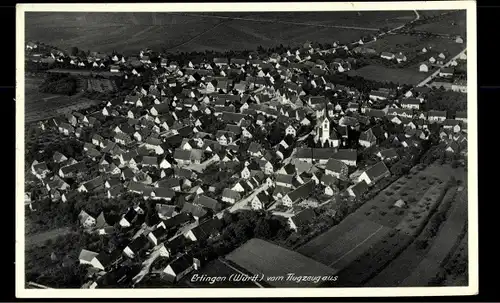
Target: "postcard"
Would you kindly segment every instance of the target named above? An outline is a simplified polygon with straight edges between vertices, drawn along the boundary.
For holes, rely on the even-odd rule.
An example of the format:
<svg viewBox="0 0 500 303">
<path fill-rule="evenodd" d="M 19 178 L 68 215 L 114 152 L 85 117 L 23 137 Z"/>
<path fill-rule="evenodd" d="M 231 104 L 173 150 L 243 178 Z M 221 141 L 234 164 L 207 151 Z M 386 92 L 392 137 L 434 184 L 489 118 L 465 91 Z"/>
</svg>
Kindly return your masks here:
<svg viewBox="0 0 500 303">
<path fill-rule="evenodd" d="M 477 101 L 476 9 L 474 1 L 419 2 L 261 3 L 17 4 L 16 144 L 16 296 L 20 298 L 212 298 L 237 297 L 350 297 L 470 295 L 478 293 Z"/>
</svg>

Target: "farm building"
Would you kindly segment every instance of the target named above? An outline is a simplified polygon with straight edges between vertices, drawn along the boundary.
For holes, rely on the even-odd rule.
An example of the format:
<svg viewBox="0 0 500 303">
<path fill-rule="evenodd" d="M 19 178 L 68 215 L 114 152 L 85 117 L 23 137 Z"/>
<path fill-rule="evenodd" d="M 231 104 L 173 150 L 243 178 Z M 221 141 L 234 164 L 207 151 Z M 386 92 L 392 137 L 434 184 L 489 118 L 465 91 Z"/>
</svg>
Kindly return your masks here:
<svg viewBox="0 0 500 303">
<path fill-rule="evenodd" d="M 442 77 L 446 78 L 453 77 L 454 73 L 455 72 L 453 68 L 444 68 L 439 71 L 439 76 Z"/>
<path fill-rule="evenodd" d="M 407 109 L 414 109 L 418 110 L 420 107 L 420 100 L 415 98 L 408 98 L 401 100 L 401 104 L 402 108 Z"/>
</svg>

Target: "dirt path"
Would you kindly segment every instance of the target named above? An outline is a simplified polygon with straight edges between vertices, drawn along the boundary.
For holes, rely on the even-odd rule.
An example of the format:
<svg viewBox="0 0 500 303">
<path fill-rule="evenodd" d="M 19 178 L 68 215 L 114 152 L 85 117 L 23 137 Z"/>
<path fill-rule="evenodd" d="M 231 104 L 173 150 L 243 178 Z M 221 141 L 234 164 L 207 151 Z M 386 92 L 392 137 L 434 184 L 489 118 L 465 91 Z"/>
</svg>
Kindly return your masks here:
<svg viewBox="0 0 500 303">
<path fill-rule="evenodd" d="M 40 245 L 51 239 L 54 239 L 60 236 L 65 235 L 72 233 L 71 229 L 67 227 L 63 227 L 65 228 L 60 228 L 54 229 L 25 237 L 25 245 L 26 247 Z"/>
</svg>

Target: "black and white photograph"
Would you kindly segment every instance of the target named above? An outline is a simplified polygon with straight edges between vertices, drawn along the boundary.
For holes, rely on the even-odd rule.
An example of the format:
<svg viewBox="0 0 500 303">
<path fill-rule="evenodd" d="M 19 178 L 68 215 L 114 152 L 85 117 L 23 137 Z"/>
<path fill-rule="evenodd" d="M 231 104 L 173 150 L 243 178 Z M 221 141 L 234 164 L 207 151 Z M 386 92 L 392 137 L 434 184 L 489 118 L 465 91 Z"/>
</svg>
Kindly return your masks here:
<svg viewBox="0 0 500 303">
<path fill-rule="evenodd" d="M 391 296 L 474 295 L 477 291 L 477 117 L 475 1 L 441 1 L 437 2 L 306 3 L 108 4 L 25 4 L 17 6 L 16 213 L 16 296 L 21 297 L 204 297 Z"/>
</svg>

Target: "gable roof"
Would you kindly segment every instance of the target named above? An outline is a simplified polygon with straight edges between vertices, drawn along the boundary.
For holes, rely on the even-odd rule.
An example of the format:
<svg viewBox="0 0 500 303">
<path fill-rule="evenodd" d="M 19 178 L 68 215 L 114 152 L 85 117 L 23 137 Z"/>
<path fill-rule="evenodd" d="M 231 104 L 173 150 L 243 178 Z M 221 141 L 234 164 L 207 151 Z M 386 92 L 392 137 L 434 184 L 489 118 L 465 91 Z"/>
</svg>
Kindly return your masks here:
<svg viewBox="0 0 500 303">
<path fill-rule="evenodd" d="M 383 161 L 381 161 L 379 162 L 368 169 L 365 172 L 371 180 L 373 180 L 379 178 L 386 173 L 390 173 L 387 167 Z"/>
<path fill-rule="evenodd" d="M 336 153 L 332 155 L 332 158 L 335 159 L 339 160 L 356 161 L 357 159 L 357 151 L 354 149 L 339 149 Z"/>
<path fill-rule="evenodd" d="M 314 189 L 316 183 L 312 180 L 300 186 L 294 190 L 288 193 L 287 195 L 290 199 L 293 202 L 307 197 L 311 194 Z"/>
</svg>

